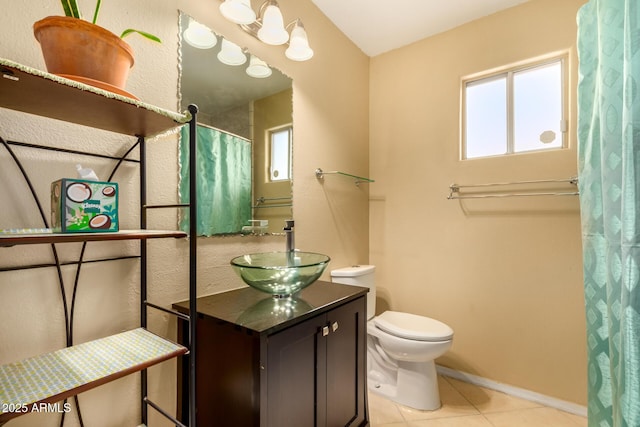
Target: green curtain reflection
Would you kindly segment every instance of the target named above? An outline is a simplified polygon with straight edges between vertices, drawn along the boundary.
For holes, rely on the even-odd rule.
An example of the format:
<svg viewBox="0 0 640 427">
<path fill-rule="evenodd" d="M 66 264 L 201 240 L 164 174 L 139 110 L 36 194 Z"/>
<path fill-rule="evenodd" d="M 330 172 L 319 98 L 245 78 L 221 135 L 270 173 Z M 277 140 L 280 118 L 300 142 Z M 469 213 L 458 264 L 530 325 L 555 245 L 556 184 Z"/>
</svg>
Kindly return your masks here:
<svg viewBox="0 0 640 427">
<path fill-rule="evenodd" d="M 197 158 L 196 171 L 197 175 L 198 219 L 197 229 L 198 235 L 210 236 L 216 234 L 239 233 L 243 225 L 247 225 L 251 217 L 252 178 L 251 173 L 251 143 L 244 139 L 210 128 L 198 125 L 197 130 Z M 188 138 L 189 124 L 181 128 L 180 149 L 180 172 L 179 195 L 181 203 L 187 203 L 189 199 L 189 149 Z M 185 209 L 180 221 L 180 228 L 186 232 L 189 227 L 189 211 Z"/>
<path fill-rule="evenodd" d="M 578 88 L 578 159 L 583 245 L 588 354 L 588 426 L 593 427 L 640 427 L 640 98 L 640 8 L 638 0 L 591 0 L 581 8 L 578 17 L 578 45 L 580 78 Z"/>
</svg>

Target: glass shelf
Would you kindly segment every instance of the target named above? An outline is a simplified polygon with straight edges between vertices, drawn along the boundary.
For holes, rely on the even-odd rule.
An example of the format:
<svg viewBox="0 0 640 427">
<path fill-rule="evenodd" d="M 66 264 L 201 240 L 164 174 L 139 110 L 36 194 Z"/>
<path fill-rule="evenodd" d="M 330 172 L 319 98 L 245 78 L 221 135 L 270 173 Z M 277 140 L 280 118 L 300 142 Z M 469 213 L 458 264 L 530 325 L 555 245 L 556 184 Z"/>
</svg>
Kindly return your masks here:
<svg viewBox="0 0 640 427">
<path fill-rule="evenodd" d="M 324 175 L 331 174 L 336 174 L 355 179 L 356 186 L 363 182 L 367 183 L 371 183 L 375 182 L 375 180 L 368 178 L 355 175 L 339 171 L 324 171 L 320 168 L 317 168 L 315 171 L 316 178 L 320 180 L 324 179 Z"/>
</svg>

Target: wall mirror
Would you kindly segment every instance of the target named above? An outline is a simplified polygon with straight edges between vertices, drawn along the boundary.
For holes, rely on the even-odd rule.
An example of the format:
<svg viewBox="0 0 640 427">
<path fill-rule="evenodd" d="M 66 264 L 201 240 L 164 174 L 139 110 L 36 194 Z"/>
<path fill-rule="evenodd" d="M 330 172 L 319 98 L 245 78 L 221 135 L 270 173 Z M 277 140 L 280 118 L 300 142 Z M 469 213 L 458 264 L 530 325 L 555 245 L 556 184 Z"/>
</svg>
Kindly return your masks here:
<svg viewBox="0 0 640 427">
<path fill-rule="evenodd" d="M 198 228 L 201 235 L 244 234 L 269 234 L 282 233 L 285 219 L 292 219 L 292 152 L 293 136 L 292 109 L 292 80 L 276 69 L 266 64 L 246 50 L 228 41 L 186 14 L 180 12 L 179 19 L 180 109 L 185 110 L 190 103 L 198 106 L 198 159 L 199 193 L 204 190 L 207 195 L 199 195 Z M 184 126 L 182 141 L 186 141 L 187 126 Z"/>
</svg>

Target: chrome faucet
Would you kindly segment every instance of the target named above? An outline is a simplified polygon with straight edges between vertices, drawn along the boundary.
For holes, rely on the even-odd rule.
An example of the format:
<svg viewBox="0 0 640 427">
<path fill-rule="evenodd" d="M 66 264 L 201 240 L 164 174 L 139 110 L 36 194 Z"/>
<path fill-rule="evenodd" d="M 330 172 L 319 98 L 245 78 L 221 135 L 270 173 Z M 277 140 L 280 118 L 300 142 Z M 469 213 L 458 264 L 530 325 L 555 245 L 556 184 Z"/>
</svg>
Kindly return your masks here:
<svg viewBox="0 0 640 427">
<path fill-rule="evenodd" d="M 294 220 L 285 220 L 285 226 L 283 230 L 285 232 L 286 236 L 286 251 L 289 252 L 293 252 L 295 249 L 294 226 Z"/>
</svg>

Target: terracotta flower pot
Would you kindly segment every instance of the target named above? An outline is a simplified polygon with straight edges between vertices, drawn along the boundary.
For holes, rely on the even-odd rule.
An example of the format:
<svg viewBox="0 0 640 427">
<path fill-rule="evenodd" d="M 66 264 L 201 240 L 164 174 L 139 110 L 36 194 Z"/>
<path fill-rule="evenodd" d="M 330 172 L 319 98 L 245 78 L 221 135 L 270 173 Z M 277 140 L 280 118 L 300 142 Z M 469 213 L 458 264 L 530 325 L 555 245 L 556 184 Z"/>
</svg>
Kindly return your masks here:
<svg viewBox="0 0 640 427">
<path fill-rule="evenodd" d="M 134 63 L 133 51 L 130 46 L 119 37 L 104 28 L 81 19 L 63 16 L 49 16 L 33 24 L 35 38 L 39 41 L 48 72 L 91 84 L 91 80 L 102 82 L 121 89 L 125 88 L 129 72 Z"/>
</svg>

